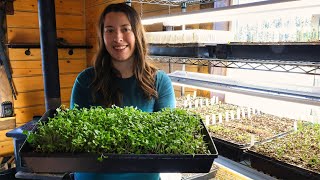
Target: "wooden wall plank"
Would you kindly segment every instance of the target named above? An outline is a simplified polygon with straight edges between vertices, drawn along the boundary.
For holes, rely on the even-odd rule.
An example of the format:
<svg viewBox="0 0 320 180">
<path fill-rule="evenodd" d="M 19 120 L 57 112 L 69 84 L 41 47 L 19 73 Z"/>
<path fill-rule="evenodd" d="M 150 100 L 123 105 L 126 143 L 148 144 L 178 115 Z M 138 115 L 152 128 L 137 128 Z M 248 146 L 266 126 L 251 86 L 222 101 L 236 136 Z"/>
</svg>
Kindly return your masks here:
<svg viewBox="0 0 320 180">
<path fill-rule="evenodd" d="M 14 129 L 8 129 L 6 130 L 1 130 L 0 133 L 0 142 L 5 141 L 9 141 L 13 139 L 10 137 L 6 137 L 6 133 Z"/>
<path fill-rule="evenodd" d="M 125 2 L 122 0 L 86 0 L 85 5 L 86 8 L 91 8 L 97 6 L 106 6 L 106 4 L 117 3 Z"/>
<path fill-rule="evenodd" d="M 40 105 L 31 107 L 23 108 L 17 108 L 15 109 L 16 119 L 17 127 L 21 126 L 20 125 L 20 124 L 28 122 L 32 120 L 34 116 L 41 116 L 43 115 L 45 111 L 45 107 L 43 105 Z"/>
<path fill-rule="evenodd" d="M 44 95 L 44 91 L 33 91 L 31 92 L 19 93 L 17 96 L 17 100 L 14 100 L 14 104 L 15 108 L 24 108 L 32 106 L 43 105 L 45 104 Z M 61 101 L 64 102 L 69 101 L 70 99 L 72 88 L 61 88 L 60 92 L 61 96 Z"/>
<path fill-rule="evenodd" d="M 45 112 L 45 106 L 43 105 L 39 105 L 37 106 L 33 106 L 25 108 L 19 108 L 15 109 L 16 119 L 16 127 L 18 127 L 32 120 L 34 116 L 42 116 Z M 65 105 L 68 109 L 70 105 L 70 102 L 68 101 L 62 101 L 62 105 Z"/>
<path fill-rule="evenodd" d="M 8 28 L 8 43 L 35 43 L 40 43 L 40 33 L 38 28 L 22 28 L 24 29 L 18 28 Z M 62 38 L 68 42 L 68 43 L 79 44 L 85 44 L 85 34 L 86 34 L 85 30 L 79 30 L 61 29 L 57 29 L 57 38 Z"/>
<path fill-rule="evenodd" d="M 41 75 L 42 73 L 42 62 L 39 60 L 33 60 L 31 61 L 11 61 L 11 66 L 13 70 L 13 72 L 12 76 L 15 77 L 19 77 L 35 75 Z M 59 72 L 62 73 L 78 73 L 85 69 L 86 67 L 86 62 L 85 58 L 80 60 L 59 60 Z"/>
<path fill-rule="evenodd" d="M 34 91 L 43 90 L 43 77 L 41 76 L 33 76 L 29 77 L 25 77 L 13 78 L 13 81 L 15 85 L 16 89 L 18 93 L 25 92 Z M 77 74 L 64 74 L 60 75 L 60 87 L 63 88 L 72 87 L 76 77 L 77 77 Z"/>
<path fill-rule="evenodd" d="M 12 129 L 15 128 L 16 121 L 15 117 L 3 117 L 5 118 L 0 118 L 0 130 Z"/>
<path fill-rule="evenodd" d="M 37 75 L 41 75 L 42 73 L 42 69 L 11 69 L 13 70 L 12 77 L 21 77 L 28 76 Z"/>
<path fill-rule="evenodd" d="M 6 141 L 0 142 L 0 156 L 12 155 L 14 150 L 13 141 L 14 140 L 8 140 L 10 141 Z"/>
<path fill-rule="evenodd" d="M 29 56 L 25 55 L 25 53 L 26 49 L 14 48 L 9 48 L 9 57 L 10 61 L 19 60 L 37 60 L 42 59 L 41 56 L 41 52 L 39 48 L 34 48 L 30 49 L 30 53 L 31 53 Z M 58 58 L 59 60 L 64 59 L 86 59 L 86 49 L 73 49 L 73 55 L 69 55 L 68 53 L 69 49 L 58 49 Z"/>
<path fill-rule="evenodd" d="M 12 16 L 7 16 L 7 27 L 10 28 L 14 27 L 25 28 L 39 28 L 38 16 L 38 12 L 25 12 L 15 11 L 15 14 Z M 56 16 L 56 25 L 57 29 L 85 29 L 84 21 L 83 16 L 76 15 L 58 14 Z"/>
<path fill-rule="evenodd" d="M 80 15 L 82 15 L 84 14 L 84 10 L 83 8 L 84 4 L 84 0 L 55 0 L 55 10 L 57 14 L 64 13 Z M 38 1 L 36 0 L 15 0 L 14 5 L 15 12 L 16 11 L 22 11 L 37 12 L 38 10 Z"/>
</svg>

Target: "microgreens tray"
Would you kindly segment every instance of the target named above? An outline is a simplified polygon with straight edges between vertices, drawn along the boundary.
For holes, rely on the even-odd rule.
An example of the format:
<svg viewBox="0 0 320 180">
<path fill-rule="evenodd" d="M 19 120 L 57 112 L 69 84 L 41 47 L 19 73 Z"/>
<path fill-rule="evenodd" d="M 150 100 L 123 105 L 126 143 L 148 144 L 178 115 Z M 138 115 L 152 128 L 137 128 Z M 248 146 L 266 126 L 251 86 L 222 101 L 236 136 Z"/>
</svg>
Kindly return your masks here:
<svg viewBox="0 0 320 180">
<path fill-rule="evenodd" d="M 203 127 L 201 133 L 210 153 L 206 154 L 185 154 L 181 155 L 177 154 L 113 154 L 103 153 L 103 158 L 101 161 L 101 154 L 95 153 L 59 153 L 61 152 L 45 153 L 35 152 L 33 147 L 26 140 L 20 150 L 20 155 L 24 165 L 28 171 L 39 173 L 55 173 L 78 172 L 114 173 L 122 173 L 126 172 L 137 173 L 166 172 L 198 173 L 205 173 L 209 171 L 215 158 L 216 158 L 218 154 L 215 146 L 206 128 L 200 119 L 201 126 Z M 55 111 L 49 110 L 51 111 L 46 112 L 39 121 L 47 122 L 49 117 L 54 117 Z M 36 128 L 32 131 L 37 131 L 37 126 Z"/>
</svg>

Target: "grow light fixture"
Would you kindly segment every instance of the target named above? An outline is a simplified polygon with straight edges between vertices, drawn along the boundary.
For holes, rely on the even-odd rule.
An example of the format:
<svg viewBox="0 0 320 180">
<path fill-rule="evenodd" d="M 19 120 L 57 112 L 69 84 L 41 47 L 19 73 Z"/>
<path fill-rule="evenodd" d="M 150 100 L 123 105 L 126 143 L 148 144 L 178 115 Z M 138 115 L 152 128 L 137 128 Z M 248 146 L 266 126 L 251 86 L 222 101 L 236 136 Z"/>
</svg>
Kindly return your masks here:
<svg viewBox="0 0 320 180">
<path fill-rule="evenodd" d="M 263 18 L 269 16 L 274 16 L 292 14 L 296 15 L 299 14 L 320 14 L 320 0 L 270 0 L 266 1 L 245 4 L 239 5 L 234 5 L 226 7 L 206 9 L 195 11 L 182 13 L 144 18 L 142 20 L 142 25 L 149 25 L 157 23 L 163 23 L 164 26 L 179 26 L 183 25 L 204 23 L 213 22 L 230 21 L 235 19 L 255 17 L 255 18 L 259 17 Z"/>
</svg>

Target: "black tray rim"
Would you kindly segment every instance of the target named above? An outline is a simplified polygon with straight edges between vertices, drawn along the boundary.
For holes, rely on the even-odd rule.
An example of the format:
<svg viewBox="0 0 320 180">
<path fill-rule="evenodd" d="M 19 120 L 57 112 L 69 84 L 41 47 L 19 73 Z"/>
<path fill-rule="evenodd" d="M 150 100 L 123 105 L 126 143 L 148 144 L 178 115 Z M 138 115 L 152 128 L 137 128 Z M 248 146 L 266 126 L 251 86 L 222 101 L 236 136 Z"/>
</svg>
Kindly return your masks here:
<svg viewBox="0 0 320 180">
<path fill-rule="evenodd" d="M 214 135 L 210 135 L 213 140 L 216 141 L 220 141 L 218 142 L 224 143 L 230 146 L 234 146 L 233 147 L 245 150 L 251 148 L 253 146 L 265 143 L 273 140 L 277 138 L 285 136 L 289 134 L 295 130 L 292 129 L 285 132 L 282 132 L 280 133 L 267 138 L 260 141 L 254 142 L 254 144 L 252 145 L 249 143 L 242 144 L 236 143 L 229 141 L 226 140 L 215 136 Z M 210 134 L 210 130 L 209 133 Z"/>
<path fill-rule="evenodd" d="M 214 136 L 212 136 L 210 137 L 214 140 L 212 141 L 217 141 L 221 143 L 224 143 L 225 144 L 233 147 L 236 148 L 243 150 L 250 147 L 250 145 L 244 144 L 239 144 L 228 141 Z"/>
<path fill-rule="evenodd" d="M 266 156 L 262 154 L 261 154 L 249 149 L 250 150 L 245 151 L 246 154 L 250 155 L 250 159 L 253 155 L 254 158 L 259 158 L 264 160 L 265 161 L 271 162 L 271 163 L 280 165 L 293 170 L 300 172 L 300 174 L 302 173 L 307 174 L 320 178 L 320 173 L 314 171 L 301 167 L 297 166 L 293 164 L 282 161 L 280 161 L 272 157 Z"/>
<path fill-rule="evenodd" d="M 151 162 L 155 160 L 169 163 L 175 161 L 175 160 L 184 162 L 189 161 L 196 164 L 205 162 L 207 163 L 212 162 L 213 164 L 214 159 L 218 157 L 218 152 L 211 137 L 210 136 L 208 130 L 204 124 L 202 120 L 199 120 L 203 128 L 202 130 L 202 134 L 209 151 L 212 154 L 183 154 L 179 155 L 171 154 L 128 154 L 92 153 L 81 153 L 83 152 L 73 153 L 70 152 L 66 153 L 61 153 L 57 152 L 53 153 L 42 153 L 34 152 L 29 143 L 25 140 L 19 151 L 19 156 L 20 154 L 22 160 L 31 160 L 39 162 L 42 160 L 46 160 L 46 161 L 51 159 L 55 161 L 60 161 L 56 159 L 68 159 L 73 162 L 82 159 L 82 161 L 91 161 L 99 162 L 98 157 L 103 157 L 102 161 L 106 163 L 114 161 L 116 162 L 127 161 L 146 161 Z M 43 121 L 45 122 L 49 117 L 53 117 L 56 111 L 54 110 L 50 110 L 45 112 L 43 116 L 39 119 L 37 123 Z M 25 167 L 33 172 L 42 172 L 42 170 L 37 170 L 36 167 L 31 164 L 26 163 Z M 190 172 L 201 172 L 203 171 L 197 170 L 190 170 Z M 106 171 L 95 170 L 93 172 L 104 172 Z M 35 132 L 37 125 L 31 130 Z M 185 172 L 185 168 L 181 168 L 181 172 Z M 91 167 L 86 165 L 86 167 L 91 168 Z M 87 172 L 92 172 L 91 169 Z M 177 168 L 179 172 L 180 168 Z M 138 172 L 137 170 L 133 172 Z M 72 169 L 72 166 L 69 167 Z"/>
</svg>

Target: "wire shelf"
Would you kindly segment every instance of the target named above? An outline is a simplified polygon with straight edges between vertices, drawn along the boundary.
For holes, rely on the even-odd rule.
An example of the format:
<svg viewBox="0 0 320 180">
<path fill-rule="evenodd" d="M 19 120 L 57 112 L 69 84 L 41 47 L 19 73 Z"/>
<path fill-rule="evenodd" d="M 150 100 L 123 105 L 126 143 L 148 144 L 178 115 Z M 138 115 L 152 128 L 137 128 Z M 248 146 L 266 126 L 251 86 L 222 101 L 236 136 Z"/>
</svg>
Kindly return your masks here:
<svg viewBox="0 0 320 180">
<path fill-rule="evenodd" d="M 303 74 L 316 75 L 320 75 L 320 62 L 311 62 L 287 61 L 269 60 L 247 59 L 225 59 L 203 58 L 196 58 L 180 57 L 158 56 L 151 56 L 151 60 L 156 62 L 174 64 L 184 64 L 189 65 L 208 66 L 213 67 L 232 68 L 252 70 L 267 71 L 279 72 L 294 73 Z"/>
<path fill-rule="evenodd" d="M 192 5 L 207 4 L 220 1 L 222 0 L 134 0 L 130 2 L 132 2 L 136 3 L 149 4 L 163 5 L 170 6 L 181 6 L 182 3 L 187 3 L 185 4 L 190 6 Z"/>
</svg>

